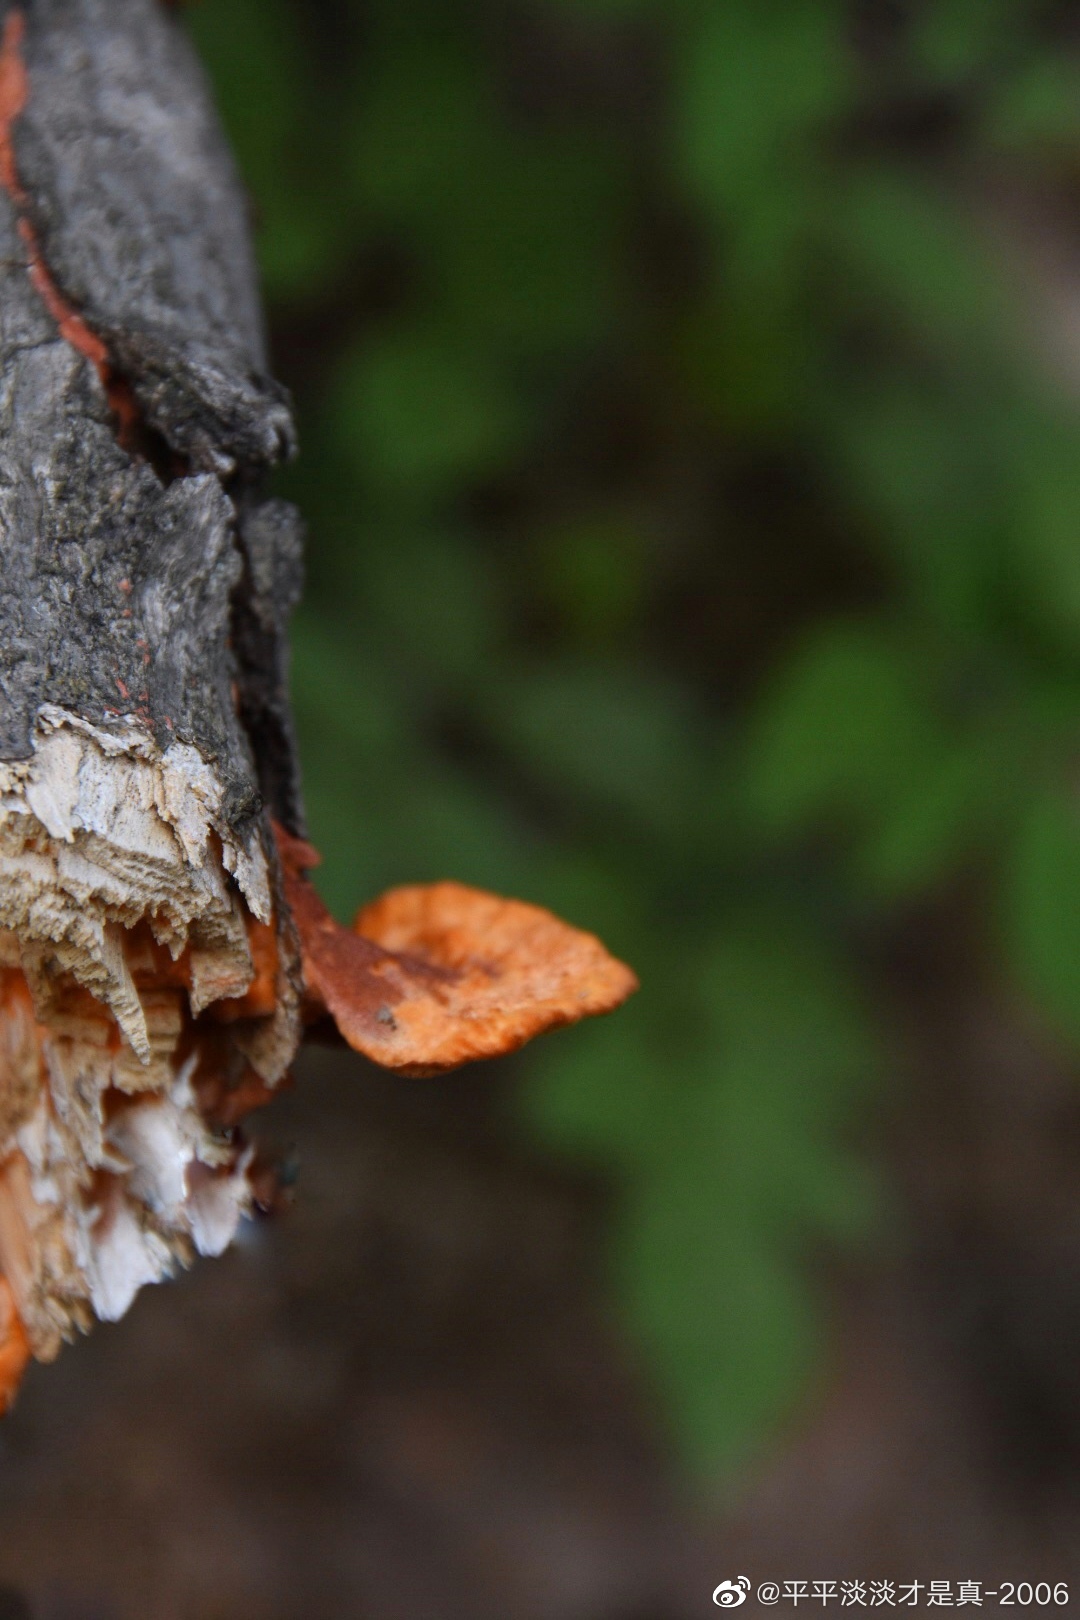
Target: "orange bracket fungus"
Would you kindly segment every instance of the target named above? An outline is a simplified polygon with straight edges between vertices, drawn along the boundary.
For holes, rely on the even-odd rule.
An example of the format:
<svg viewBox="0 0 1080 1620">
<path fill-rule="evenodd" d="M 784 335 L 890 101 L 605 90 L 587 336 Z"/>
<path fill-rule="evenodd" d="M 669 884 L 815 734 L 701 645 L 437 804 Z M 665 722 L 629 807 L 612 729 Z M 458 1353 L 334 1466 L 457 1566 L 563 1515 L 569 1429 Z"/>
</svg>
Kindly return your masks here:
<svg viewBox="0 0 1080 1620">
<path fill-rule="evenodd" d="M 284 869 L 284 890 L 299 936 L 308 1016 L 329 1015 L 348 1044 L 374 1062 L 407 1075 L 435 1075 L 471 1061 L 510 1053 L 544 1031 L 616 1008 L 636 989 L 636 977 L 591 935 L 571 927 L 542 908 L 450 882 L 396 888 L 360 909 L 350 931 L 332 918 L 304 873 L 319 861 L 315 850 L 278 827 L 275 831 Z"/>
</svg>

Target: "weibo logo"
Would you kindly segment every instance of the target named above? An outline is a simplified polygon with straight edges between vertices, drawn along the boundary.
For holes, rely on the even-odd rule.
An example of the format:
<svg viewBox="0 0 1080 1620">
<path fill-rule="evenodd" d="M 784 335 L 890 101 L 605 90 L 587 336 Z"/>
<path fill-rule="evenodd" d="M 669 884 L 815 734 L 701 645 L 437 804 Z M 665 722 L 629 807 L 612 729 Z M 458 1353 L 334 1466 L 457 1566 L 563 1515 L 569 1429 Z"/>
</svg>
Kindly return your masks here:
<svg viewBox="0 0 1080 1620">
<path fill-rule="evenodd" d="M 736 1607 L 743 1603 L 750 1588 L 750 1580 L 744 1576 L 735 1581 L 728 1580 L 720 1583 L 715 1589 L 712 1596 L 713 1603 L 722 1607 Z"/>
</svg>

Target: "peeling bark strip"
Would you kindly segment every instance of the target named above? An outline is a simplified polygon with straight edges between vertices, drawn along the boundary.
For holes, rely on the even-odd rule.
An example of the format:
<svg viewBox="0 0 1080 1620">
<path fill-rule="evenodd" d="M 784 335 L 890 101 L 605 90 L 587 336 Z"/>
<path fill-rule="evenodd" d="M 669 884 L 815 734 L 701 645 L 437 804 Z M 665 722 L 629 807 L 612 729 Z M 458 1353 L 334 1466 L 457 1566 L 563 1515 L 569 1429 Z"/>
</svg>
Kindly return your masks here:
<svg viewBox="0 0 1080 1620">
<path fill-rule="evenodd" d="M 344 1038 L 375 1061 L 407 1073 L 432 1073 L 516 1047 L 543 1029 L 618 1005 L 636 982 L 597 942 L 538 909 L 448 884 L 397 891 L 362 911 L 351 933 L 330 919 L 304 874 L 318 859 L 306 843 L 287 687 L 287 622 L 300 590 L 301 525 L 293 508 L 261 494 L 266 469 L 295 445 L 288 398 L 268 376 L 244 200 L 192 50 L 174 14 L 155 0 L 0 0 L 0 974 L 0 1409 L 11 1396 L 29 1354 L 48 1360 L 76 1331 L 125 1313 L 139 1287 L 228 1244 L 252 1200 L 251 1155 L 236 1125 L 283 1080 L 307 1021 L 335 1020 Z"/>
<path fill-rule="evenodd" d="M 29 200 L 20 182 L 12 142 L 13 123 L 25 110 L 29 92 L 27 73 L 22 53 L 26 22 L 21 10 L 15 9 L 8 12 L 0 44 L 0 182 L 17 211 L 17 229 L 28 254 L 30 278 L 44 305 L 55 321 L 61 336 L 95 365 L 113 407 L 122 443 L 131 438 L 138 415 L 126 381 L 117 375 L 111 365 L 105 343 L 91 331 L 79 314 L 64 301 L 43 259 L 33 226 L 26 212 Z"/>
</svg>

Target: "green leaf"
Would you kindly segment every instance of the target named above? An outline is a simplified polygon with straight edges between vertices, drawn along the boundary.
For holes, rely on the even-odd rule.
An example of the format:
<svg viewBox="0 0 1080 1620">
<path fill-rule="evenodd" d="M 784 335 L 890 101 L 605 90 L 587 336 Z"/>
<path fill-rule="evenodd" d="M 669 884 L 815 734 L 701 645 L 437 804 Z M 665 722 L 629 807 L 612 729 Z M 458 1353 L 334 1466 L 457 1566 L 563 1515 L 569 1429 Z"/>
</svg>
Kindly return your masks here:
<svg viewBox="0 0 1080 1620">
<path fill-rule="evenodd" d="M 358 903 L 385 885 L 386 854 L 378 794 L 371 791 L 385 774 L 387 759 L 395 756 L 407 720 L 384 673 L 345 641 L 309 603 L 298 614 L 292 632 L 292 686 L 304 773 L 304 792 L 313 841 L 325 859 L 315 878 L 325 900 L 340 917 L 348 916 Z"/>
<path fill-rule="evenodd" d="M 449 688 L 470 685 L 480 671 L 489 671 L 502 631 L 500 581 L 488 558 L 467 531 L 428 527 L 393 530 L 384 525 L 364 551 L 357 568 L 359 590 L 385 663 L 399 672 L 408 686 L 436 686 L 440 698 L 446 698 Z"/>
<path fill-rule="evenodd" d="M 856 881 L 861 891 L 880 903 L 891 903 L 918 892 L 943 877 L 964 859 L 986 851 L 1012 798 L 1011 784 L 1015 782 L 1019 750 L 1009 745 L 1012 739 L 990 727 L 988 734 L 952 742 L 913 779 L 868 834 L 856 853 Z"/>
<path fill-rule="evenodd" d="M 493 729 L 533 778 L 550 788 L 582 797 L 598 811 L 616 812 L 626 823 L 668 839 L 680 837 L 697 812 L 699 730 L 692 710 L 680 688 L 657 677 L 642 678 L 627 666 L 608 662 L 585 663 L 567 660 L 512 672 L 492 688 L 485 701 Z"/>
<path fill-rule="evenodd" d="M 1034 57 L 1004 83 L 992 102 L 986 118 L 987 137 L 995 146 L 1009 150 L 1047 149 L 1060 151 L 1062 156 L 1072 157 L 1080 140 L 1080 65 L 1074 55 L 1062 53 Z"/>
<path fill-rule="evenodd" d="M 940 82 L 962 80 L 1015 59 L 1023 35 L 1030 22 L 1031 10 L 1025 0 L 934 0 L 918 11 L 910 42 L 913 56 L 921 70 Z"/>
<path fill-rule="evenodd" d="M 622 22 L 626 18 L 635 19 L 641 15 L 660 10 L 657 0 L 547 0 L 548 4 L 577 18 L 599 25 Z"/>
<path fill-rule="evenodd" d="M 850 307 L 869 309 L 903 321 L 910 334 L 948 345 L 965 358 L 1001 350 L 1004 334 L 1019 332 L 1019 310 L 1000 265 L 972 221 L 957 209 L 954 198 L 904 171 L 880 166 L 862 171 L 832 191 L 830 199 L 837 242 L 844 245 L 849 268 L 843 286 Z"/>
<path fill-rule="evenodd" d="M 803 0 L 763 0 L 757 5 L 714 5 L 703 8 L 698 25 L 681 37 L 674 103 L 677 120 L 677 161 L 695 197 L 710 205 L 753 210 L 784 191 L 785 169 L 803 171 L 814 142 L 824 134 L 825 120 L 838 115 L 847 100 L 851 68 L 842 6 L 826 0 L 808 6 Z"/>
<path fill-rule="evenodd" d="M 551 366 L 553 354 L 607 337 L 625 308 L 625 273 L 619 256 L 624 197 L 605 142 L 549 131 L 543 141 L 503 136 L 487 159 L 487 173 L 463 189 L 462 203 L 432 248 L 427 277 L 453 320 L 477 342 Z"/>
<path fill-rule="evenodd" d="M 602 511 L 580 513 L 545 530 L 540 540 L 542 578 L 548 593 L 575 638 L 587 646 L 609 646 L 619 640 L 642 607 L 647 585 L 647 541 L 640 524 L 628 513 Z"/>
<path fill-rule="evenodd" d="M 389 52 L 357 97 L 358 114 L 348 139 L 355 194 L 379 225 L 400 231 L 415 247 L 424 286 L 446 321 L 467 337 L 467 347 L 528 355 L 550 366 L 553 349 L 596 339 L 610 329 L 625 301 L 619 234 L 625 201 L 625 182 L 609 140 L 551 124 L 535 133 L 508 120 L 478 51 L 470 58 L 461 46 L 435 36 L 409 50 Z"/>
<path fill-rule="evenodd" d="M 623 1293 L 630 1319 L 659 1373 L 661 1390 L 682 1451 L 707 1479 L 735 1469 L 774 1430 L 802 1393 L 818 1361 L 822 1346 L 822 1318 L 807 1281 L 751 1228 L 717 1220 L 711 1191 L 727 1172 L 723 1161 L 703 1164 L 690 1143 L 685 1158 L 662 1178 L 646 1183 L 629 1226 L 622 1258 Z"/>
<path fill-rule="evenodd" d="M 1075 1044 L 1080 1045 L 1080 806 L 1074 791 L 1050 787 L 1036 794 L 1018 833 L 1007 873 L 1005 897 L 1006 942 L 1019 979 L 1059 1031 Z"/>
<path fill-rule="evenodd" d="M 621 1016 L 536 1053 L 528 1068 L 526 1115 L 547 1142 L 600 1164 L 612 1160 L 627 1178 L 615 1234 L 615 1271 L 629 1319 L 651 1352 L 663 1395 L 685 1451 L 711 1478 L 739 1461 L 800 1397 L 820 1355 L 821 1323 L 803 1266 L 807 1243 L 822 1238 L 851 1245 L 873 1229 L 879 1213 L 878 1187 L 838 1140 L 855 1098 L 865 1095 L 879 1068 L 877 1048 L 864 1011 L 842 971 L 792 916 L 761 911 L 733 921 L 710 945 L 679 941 L 676 993 L 653 963 L 641 962 L 644 990 Z"/>
<path fill-rule="evenodd" d="M 366 59 L 353 101 L 353 116 L 344 132 L 349 176 L 356 201 L 388 222 L 408 228 L 453 216 L 487 166 L 493 139 L 497 139 L 495 91 L 478 52 L 469 53 L 465 40 L 447 38 L 442 31 L 420 28 L 409 41 L 377 41 Z"/>
<path fill-rule="evenodd" d="M 737 263 L 726 265 L 723 285 L 706 299 L 686 310 L 677 331 L 675 353 L 685 394 L 727 431 L 782 440 L 789 432 L 802 430 L 802 415 L 821 379 L 822 352 L 814 325 L 806 316 L 798 285 L 785 262 L 763 267 L 755 252 L 760 242 L 750 244 L 741 236 Z M 795 231 L 802 225 L 793 220 L 792 249 L 796 251 Z"/>
<path fill-rule="evenodd" d="M 1023 456 L 1013 488 L 1013 557 L 1020 597 L 1039 624 L 1043 638 L 1074 653 L 1080 650 L 1080 466 L 1077 455 L 1080 438 L 1075 420 L 1032 422 L 1023 438 Z"/>
<path fill-rule="evenodd" d="M 609 1169 L 614 1162 L 625 1172 L 656 1158 L 657 1133 L 665 1133 L 669 1079 L 650 1033 L 648 1003 L 639 997 L 619 1017 L 597 1021 L 575 1030 L 571 1039 L 545 1042 L 530 1055 L 521 1101 L 522 1118 L 553 1148 Z"/>
<path fill-rule="evenodd" d="M 994 595 L 1001 573 L 1004 483 L 1011 466 L 1007 451 L 997 452 L 982 414 L 969 409 L 967 401 L 895 376 L 860 378 L 860 385 L 821 416 L 830 455 L 835 458 L 835 480 L 858 515 L 863 512 L 881 536 L 876 543 L 898 574 L 917 615 L 936 618 L 945 635 L 978 635 L 994 614 Z"/>
<path fill-rule="evenodd" d="M 469 486 L 493 475 L 520 446 L 526 425 L 522 400 L 498 365 L 469 352 L 467 347 L 439 328 L 403 327 L 352 353 L 343 364 L 336 394 L 337 432 L 344 446 L 360 457 L 365 477 L 380 496 L 410 510 L 463 495 Z"/>
<path fill-rule="evenodd" d="M 803 1266 L 806 1246 L 817 1235 L 850 1244 L 873 1226 L 877 1210 L 877 1189 L 837 1141 L 837 1130 L 877 1072 L 879 1057 L 866 1018 L 843 974 L 791 919 L 757 913 L 731 927 L 696 964 L 708 1030 L 698 1060 L 663 1064 L 665 1091 L 645 1160 L 639 1160 L 634 1198 L 623 1237 L 620 1272 L 630 1316 L 653 1351 L 684 1447 L 708 1473 L 731 1465 L 779 1419 L 801 1394 L 820 1354 L 821 1322 Z"/>
<path fill-rule="evenodd" d="M 924 781 L 940 757 L 942 742 L 922 684 L 901 644 L 880 625 L 833 623 L 817 627 L 776 675 L 760 702 L 748 757 L 747 780 L 750 801 L 766 828 L 775 834 L 788 834 L 825 819 L 862 823 L 903 798 L 910 782 Z"/>
<path fill-rule="evenodd" d="M 335 183 L 333 151 L 323 146 L 321 121 L 316 117 L 312 58 L 304 46 L 296 9 L 280 0 L 217 0 L 212 4 L 193 8 L 186 20 L 213 79 L 217 101 L 247 184 L 257 199 L 257 243 L 264 280 L 272 295 L 294 296 L 321 286 L 339 259 L 347 217 L 330 204 Z"/>
</svg>

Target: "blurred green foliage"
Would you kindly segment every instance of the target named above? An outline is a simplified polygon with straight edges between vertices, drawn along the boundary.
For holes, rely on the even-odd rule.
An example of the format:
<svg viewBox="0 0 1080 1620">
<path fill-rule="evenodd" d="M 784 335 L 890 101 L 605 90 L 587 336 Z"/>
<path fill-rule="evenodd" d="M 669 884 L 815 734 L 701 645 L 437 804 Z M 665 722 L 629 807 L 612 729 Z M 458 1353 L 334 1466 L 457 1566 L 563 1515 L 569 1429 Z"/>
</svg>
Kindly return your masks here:
<svg viewBox="0 0 1080 1620">
<path fill-rule="evenodd" d="M 341 914 L 388 883 L 451 876 L 538 900 L 599 933 L 641 972 L 642 994 L 614 1019 L 553 1038 L 522 1059 L 522 1111 L 542 1139 L 622 1177 L 611 1269 L 690 1454 L 716 1474 L 759 1447 L 812 1379 L 824 1337 L 809 1264 L 821 1246 L 858 1244 L 885 1222 L 882 1194 L 857 1151 L 857 1127 L 889 1044 L 858 942 L 975 875 L 998 960 L 1063 1038 L 1080 1044 L 1080 823 L 1073 771 L 1080 714 L 1080 420 L 1073 353 L 1052 356 L 1049 284 L 1001 197 L 1075 198 L 1080 169 L 1080 65 L 1074 9 L 1017 0 L 860 0 L 527 0 L 515 7 L 437 0 L 207 0 L 189 12 L 256 202 L 278 365 L 297 393 L 305 453 L 284 482 L 310 518 L 309 591 L 297 625 L 294 672 L 313 835 L 326 854 L 323 889 Z"/>
</svg>

